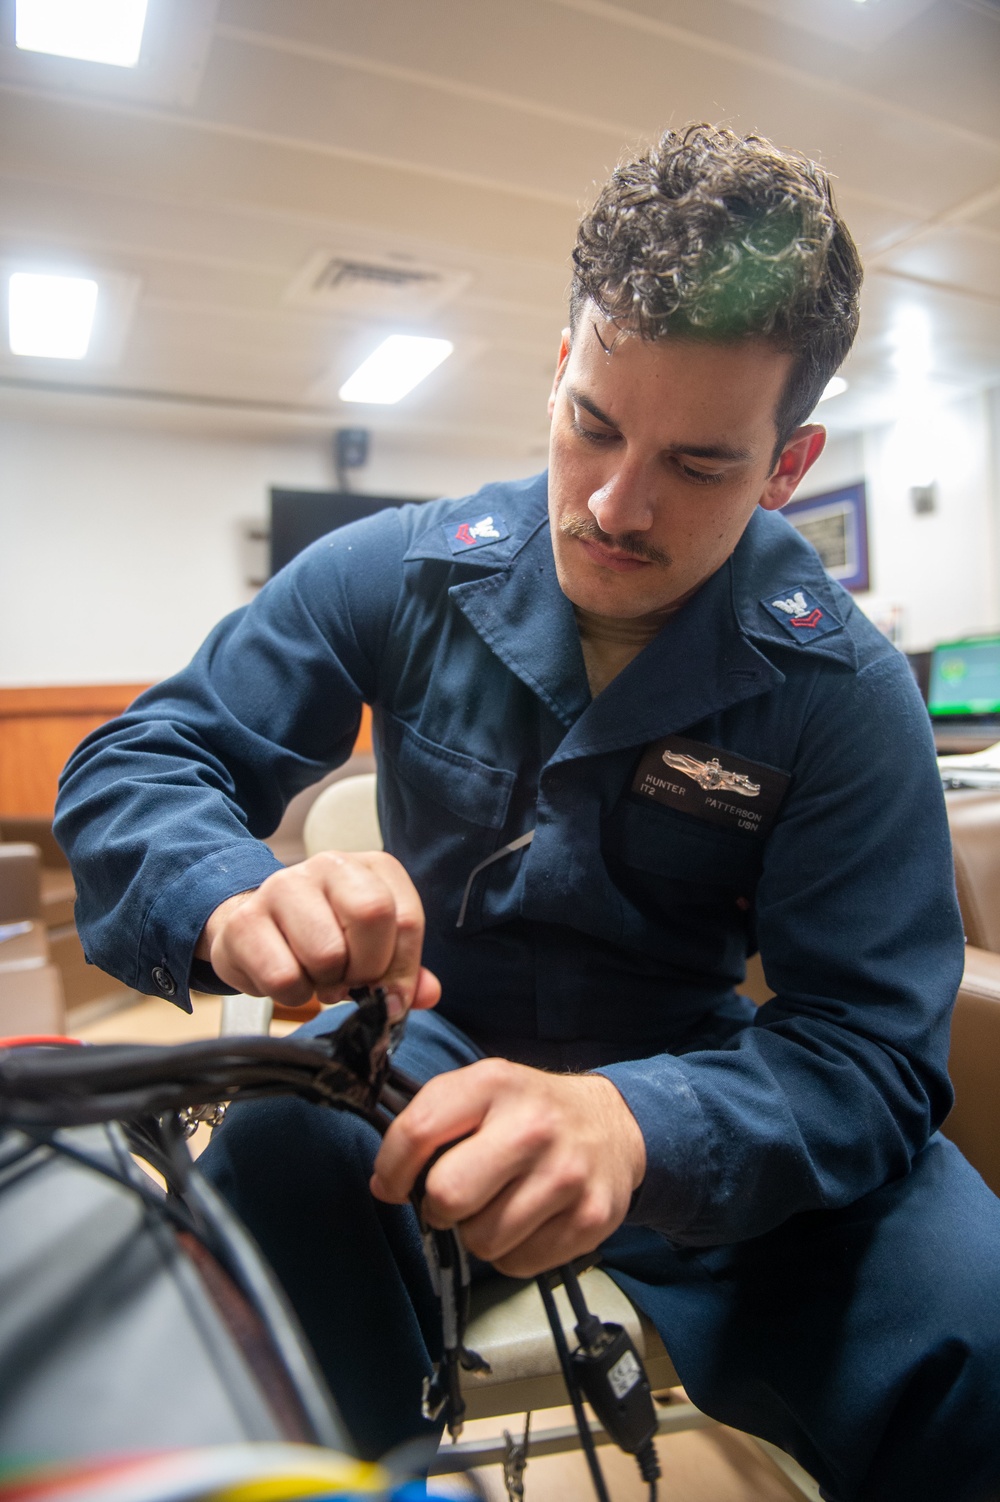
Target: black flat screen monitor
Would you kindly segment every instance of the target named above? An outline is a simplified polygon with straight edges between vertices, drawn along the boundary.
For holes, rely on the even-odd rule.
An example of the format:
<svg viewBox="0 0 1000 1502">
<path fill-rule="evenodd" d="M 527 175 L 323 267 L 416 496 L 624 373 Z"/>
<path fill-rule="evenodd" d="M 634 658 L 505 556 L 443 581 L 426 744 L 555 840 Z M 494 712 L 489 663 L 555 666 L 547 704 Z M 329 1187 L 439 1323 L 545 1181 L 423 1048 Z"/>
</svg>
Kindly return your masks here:
<svg viewBox="0 0 1000 1502">
<path fill-rule="evenodd" d="M 937 723 L 980 717 L 992 718 L 1000 714 L 1000 636 L 976 638 L 941 644 L 933 648 L 927 709 Z"/>
<path fill-rule="evenodd" d="M 327 533 L 350 522 L 372 515 L 386 508 L 394 508 L 408 503 L 413 499 L 338 491 L 306 491 L 271 488 L 270 571 L 273 575 L 303 549 Z"/>
</svg>

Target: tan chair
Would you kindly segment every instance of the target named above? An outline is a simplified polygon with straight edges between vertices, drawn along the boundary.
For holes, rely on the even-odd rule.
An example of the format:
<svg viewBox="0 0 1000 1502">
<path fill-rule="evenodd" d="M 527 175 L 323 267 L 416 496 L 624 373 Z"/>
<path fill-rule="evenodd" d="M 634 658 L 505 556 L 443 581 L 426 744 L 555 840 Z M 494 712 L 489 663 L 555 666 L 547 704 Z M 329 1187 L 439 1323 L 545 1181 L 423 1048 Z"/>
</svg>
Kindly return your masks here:
<svg viewBox="0 0 1000 1502">
<path fill-rule="evenodd" d="M 1000 793 L 957 789 L 945 794 L 955 862 L 956 885 L 968 945 L 1000 954 Z"/>
<path fill-rule="evenodd" d="M 376 773 L 372 771 L 333 782 L 319 795 L 308 811 L 303 825 L 303 841 L 307 856 L 333 849 L 349 852 L 383 850 L 383 843 L 378 818 L 376 795 Z"/>
<path fill-rule="evenodd" d="M 1000 1195 L 1000 793 L 956 789 L 945 794 L 955 862 L 956 884 L 967 941 L 965 969 L 952 1023 L 950 1071 L 956 1094 L 955 1106 L 943 1128 L 996 1194 Z"/>
<path fill-rule="evenodd" d="M 943 1128 L 995 1194 L 1000 1195 L 1000 793 L 957 791 L 945 794 L 955 862 L 956 883 L 967 941 L 964 972 L 953 1013 L 949 1070 L 957 1098 Z M 771 997 L 758 954 L 748 962 L 745 992 L 759 1005 Z"/>
<path fill-rule="evenodd" d="M 977 1170 L 995 1195 L 1000 1195 L 1000 955 L 968 945 L 964 972 L 953 1015 L 949 1069 L 955 1092 L 955 1104 L 942 1129 Z"/>
</svg>

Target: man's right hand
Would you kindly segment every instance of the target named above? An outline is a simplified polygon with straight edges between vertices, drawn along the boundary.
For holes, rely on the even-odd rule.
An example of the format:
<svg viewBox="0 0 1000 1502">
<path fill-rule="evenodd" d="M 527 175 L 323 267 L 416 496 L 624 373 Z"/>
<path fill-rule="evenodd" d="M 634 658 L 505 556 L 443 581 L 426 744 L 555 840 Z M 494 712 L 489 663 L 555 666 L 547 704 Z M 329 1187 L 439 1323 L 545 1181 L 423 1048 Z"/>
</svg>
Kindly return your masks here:
<svg viewBox="0 0 1000 1502">
<path fill-rule="evenodd" d="M 418 893 L 400 862 L 384 852 L 350 853 L 325 852 L 270 875 L 258 889 L 228 898 L 213 911 L 200 935 L 194 956 L 209 961 L 219 979 L 249 995 L 267 995 L 284 1005 L 302 1005 L 315 994 L 325 1004 L 343 999 L 351 987 L 378 984 L 386 990 L 392 1018 L 411 1007 L 433 1007 L 441 995 L 438 980 L 420 964 L 425 918 Z"/>
</svg>

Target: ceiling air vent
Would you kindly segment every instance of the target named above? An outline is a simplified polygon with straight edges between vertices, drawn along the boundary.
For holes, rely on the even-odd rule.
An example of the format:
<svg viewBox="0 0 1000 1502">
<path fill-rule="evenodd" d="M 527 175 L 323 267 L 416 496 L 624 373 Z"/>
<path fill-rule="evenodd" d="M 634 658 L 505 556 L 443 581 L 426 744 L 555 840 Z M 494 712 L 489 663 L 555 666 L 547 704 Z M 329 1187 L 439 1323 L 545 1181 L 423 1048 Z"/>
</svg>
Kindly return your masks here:
<svg viewBox="0 0 1000 1502">
<path fill-rule="evenodd" d="M 420 316 L 434 310 L 465 287 L 471 279 L 470 273 L 436 267 L 401 256 L 374 257 L 335 253 L 325 250 L 314 254 L 289 287 L 285 300 L 293 305 L 360 315 Z"/>
</svg>

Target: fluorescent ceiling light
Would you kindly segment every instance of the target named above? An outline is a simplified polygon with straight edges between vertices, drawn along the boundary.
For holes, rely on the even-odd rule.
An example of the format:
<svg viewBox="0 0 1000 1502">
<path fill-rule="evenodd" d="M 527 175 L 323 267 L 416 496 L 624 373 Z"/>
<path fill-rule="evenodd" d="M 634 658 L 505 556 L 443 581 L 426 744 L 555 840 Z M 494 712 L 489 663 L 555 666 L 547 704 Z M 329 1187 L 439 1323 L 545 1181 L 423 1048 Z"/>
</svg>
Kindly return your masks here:
<svg viewBox="0 0 1000 1502">
<path fill-rule="evenodd" d="M 404 335 L 393 335 L 386 338 L 341 387 L 338 394 L 341 401 L 380 404 L 396 403 L 446 359 L 453 351 L 454 345 L 448 340 Z"/>
<path fill-rule="evenodd" d="M 15 38 L 17 48 L 124 67 L 134 67 L 138 61 L 146 15 L 147 0 L 17 0 Z"/>
<path fill-rule="evenodd" d="M 98 283 L 87 278 L 23 273 L 13 273 L 9 280 L 9 345 L 14 354 L 49 358 L 80 359 L 86 355 L 90 339 L 98 293 Z"/>
<path fill-rule="evenodd" d="M 819 399 L 821 402 L 840 395 L 848 389 L 848 382 L 842 376 L 836 375 L 830 379 L 825 387 L 823 392 Z"/>
</svg>

